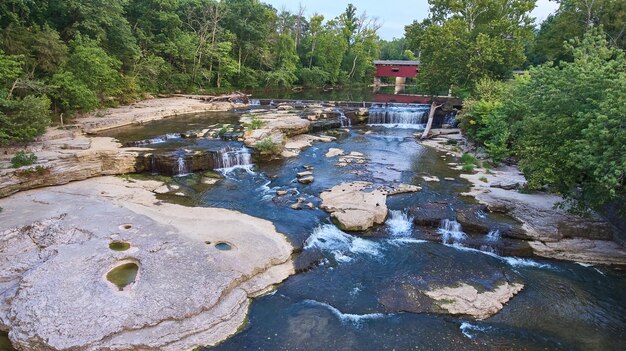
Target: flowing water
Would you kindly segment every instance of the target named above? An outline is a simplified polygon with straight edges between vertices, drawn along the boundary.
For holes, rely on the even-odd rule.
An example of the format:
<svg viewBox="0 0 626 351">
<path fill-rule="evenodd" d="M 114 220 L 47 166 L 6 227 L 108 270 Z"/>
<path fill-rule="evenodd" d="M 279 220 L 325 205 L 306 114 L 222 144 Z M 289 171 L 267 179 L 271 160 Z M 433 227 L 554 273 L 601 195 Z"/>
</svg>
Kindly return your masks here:
<svg viewBox="0 0 626 351">
<path fill-rule="evenodd" d="M 626 343 L 626 274 L 619 270 L 544 259 L 509 257 L 496 254 L 492 247 L 503 240 L 496 226 L 505 220 L 490 213 L 479 213 L 493 224 L 493 229 L 479 237 L 482 246 L 468 245 L 475 237 L 464 232 L 462 226 L 450 216 L 436 228 L 415 227 L 410 209 L 426 204 L 443 203 L 451 214 L 472 205 L 471 199 L 461 196 L 470 186 L 446 165 L 457 160 L 417 144 L 412 135 L 416 130 L 393 127 L 417 126 L 424 123 L 425 107 L 413 105 L 408 108 L 412 115 L 383 107 L 371 117 L 372 126 L 353 126 L 331 143 L 317 143 L 294 158 L 252 165 L 249 152 L 240 146 L 224 147 L 215 161 L 222 169 L 230 169 L 216 185 L 201 189 L 187 188 L 187 205 L 228 208 L 269 220 L 302 252 L 295 259 L 299 273 L 289 278 L 272 293 L 257 299 L 252 303 L 246 325 L 235 335 L 217 346 L 203 350 L 566 350 L 623 350 Z M 358 235 L 340 231 L 320 208 L 319 193 L 335 185 L 356 180 L 364 180 L 379 184 L 407 183 L 423 186 L 421 192 L 388 197 L 389 215 L 385 223 Z M 437 313 L 419 291 L 431 287 L 469 284 L 480 290 L 490 290 L 503 281 L 522 282 L 525 288 L 507 303 L 500 312 L 483 321 Z M 337 166 L 337 159 L 323 156 L 331 148 L 362 152 L 368 161 L 361 165 Z M 315 181 L 309 185 L 298 184 L 295 175 L 305 167 L 313 167 Z M 313 204 L 313 209 L 294 210 L 290 207 L 299 197 Z M 424 182 L 424 175 L 452 177 L 454 181 Z M 277 190 L 289 190 L 287 195 L 276 197 Z M 142 133 L 141 140 L 151 133 Z"/>
<path fill-rule="evenodd" d="M 253 165 L 251 159 L 250 150 L 243 146 L 236 147 L 228 145 L 223 148 L 213 155 L 215 168 L 223 172 L 229 172 L 239 168 L 243 169 L 250 170 Z"/>
<path fill-rule="evenodd" d="M 368 123 L 371 126 L 383 126 L 395 128 L 418 129 L 424 129 L 428 118 L 428 114 L 430 109 L 430 105 L 414 104 L 416 105 L 396 104 L 381 104 L 370 107 Z"/>
</svg>

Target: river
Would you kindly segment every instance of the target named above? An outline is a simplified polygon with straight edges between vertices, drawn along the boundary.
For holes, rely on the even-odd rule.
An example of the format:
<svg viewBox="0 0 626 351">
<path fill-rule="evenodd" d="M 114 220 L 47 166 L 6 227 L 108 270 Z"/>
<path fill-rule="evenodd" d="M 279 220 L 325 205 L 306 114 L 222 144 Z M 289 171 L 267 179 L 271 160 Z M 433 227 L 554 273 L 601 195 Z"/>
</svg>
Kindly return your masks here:
<svg viewBox="0 0 626 351">
<path fill-rule="evenodd" d="M 481 251 L 465 245 L 462 232 L 444 228 L 436 232 L 414 225 L 408 209 L 424 204 L 443 203 L 453 211 L 471 206 L 474 200 L 460 195 L 470 187 L 448 164 L 441 153 L 416 143 L 413 134 L 420 128 L 360 125 L 350 128 L 331 143 L 316 143 L 296 157 L 268 162 L 246 163 L 223 171 L 224 179 L 209 187 L 196 187 L 192 175 L 175 177 L 185 196 L 161 195 L 161 199 L 187 205 L 228 208 L 269 220 L 302 251 L 295 259 L 299 271 L 269 294 L 255 300 L 250 308 L 248 321 L 237 334 L 217 346 L 203 350 L 583 350 L 624 350 L 626 337 L 626 273 L 617 269 L 544 259 L 498 256 L 492 249 L 500 238 L 496 235 L 485 236 Z M 385 224 L 358 234 L 341 232 L 330 220 L 327 213 L 319 209 L 319 193 L 336 185 L 361 179 L 378 184 L 408 183 L 423 186 L 422 192 L 388 197 L 390 215 Z M 445 314 L 415 292 L 421 288 L 465 283 L 483 290 L 491 289 L 502 281 L 523 283 L 524 288 L 493 316 L 482 321 Z M 130 127 L 106 133 L 127 142 L 149 139 L 213 123 L 233 123 L 241 113 L 202 114 L 192 119 L 174 118 L 139 127 Z M 368 163 L 338 168 L 335 159 L 324 156 L 331 147 L 363 153 Z M 195 140 L 166 138 L 157 144 L 157 152 L 203 146 Z M 306 167 L 314 169 L 315 182 L 308 185 L 298 183 L 295 175 Z M 293 210 L 290 206 L 298 197 L 302 203 L 313 203 L 314 209 Z M 441 182 L 425 182 L 423 176 L 455 179 Z M 449 235 L 446 244 L 432 241 L 433 235 Z M 508 219 L 486 214 L 494 224 Z M 319 98 L 300 94 L 296 99 Z M 281 190 L 289 192 L 284 196 L 275 196 Z"/>
</svg>

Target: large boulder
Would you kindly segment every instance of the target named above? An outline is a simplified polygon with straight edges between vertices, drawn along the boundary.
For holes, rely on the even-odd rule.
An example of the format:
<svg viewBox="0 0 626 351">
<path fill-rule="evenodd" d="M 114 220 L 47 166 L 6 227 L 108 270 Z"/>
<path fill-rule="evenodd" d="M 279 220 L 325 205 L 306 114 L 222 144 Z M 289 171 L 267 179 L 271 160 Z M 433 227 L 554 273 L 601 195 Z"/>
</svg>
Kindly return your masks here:
<svg viewBox="0 0 626 351">
<path fill-rule="evenodd" d="M 22 193 L 0 200 L 0 259 L 3 269 L 0 275 L 0 330 L 8 330 L 11 341 L 18 350 L 188 350 L 201 345 L 214 345 L 235 332 L 244 321 L 251 298 L 266 292 L 294 271 L 290 258 L 293 248 L 271 223 L 230 210 L 205 208 L 190 208 L 158 202 L 151 192 L 163 185 L 159 182 L 126 183 L 118 178 L 107 177 L 72 183 L 61 187 Z"/>
<path fill-rule="evenodd" d="M 454 315 L 469 315 L 476 319 L 484 319 L 489 317 L 501 310 L 506 302 L 523 289 L 524 285 L 520 283 L 512 283 L 504 282 L 493 290 L 480 292 L 473 286 L 463 283 L 457 286 L 436 288 L 425 292 L 426 295 L 437 301 L 437 304 L 443 309 Z"/>
<path fill-rule="evenodd" d="M 367 182 L 357 181 L 358 182 L 340 184 L 321 194 L 320 197 L 322 201 L 321 208 L 330 213 L 332 218 L 342 230 L 351 231 L 363 231 L 375 225 L 384 223 L 387 216 L 386 193 L 385 189 L 378 189 L 374 187 L 372 183 Z"/>
</svg>

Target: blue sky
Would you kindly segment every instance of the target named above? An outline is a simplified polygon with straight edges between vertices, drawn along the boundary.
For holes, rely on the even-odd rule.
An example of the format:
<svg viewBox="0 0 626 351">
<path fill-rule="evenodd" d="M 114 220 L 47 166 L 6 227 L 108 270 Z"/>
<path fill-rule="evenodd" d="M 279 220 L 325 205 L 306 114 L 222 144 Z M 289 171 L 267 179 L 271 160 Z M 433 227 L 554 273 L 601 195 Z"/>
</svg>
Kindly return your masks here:
<svg viewBox="0 0 626 351">
<path fill-rule="evenodd" d="M 378 17 L 383 24 L 383 26 L 378 33 L 382 38 L 387 40 L 404 35 L 404 26 L 416 20 L 420 20 L 426 17 L 428 13 L 428 0 L 358 0 L 348 1 L 326 0 L 260 0 L 263 2 L 270 4 L 279 10 L 284 8 L 295 13 L 300 2 L 306 9 L 306 16 L 309 17 L 314 13 L 319 13 L 325 16 L 327 19 L 335 17 L 344 11 L 348 4 L 351 3 L 356 6 L 359 13 L 366 11 L 368 15 Z M 537 18 L 538 24 L 559 7 L 554 1 L 545 0 L 537 0 L 537 6 L 533 12 L 533 16 Z"/>
</svg>

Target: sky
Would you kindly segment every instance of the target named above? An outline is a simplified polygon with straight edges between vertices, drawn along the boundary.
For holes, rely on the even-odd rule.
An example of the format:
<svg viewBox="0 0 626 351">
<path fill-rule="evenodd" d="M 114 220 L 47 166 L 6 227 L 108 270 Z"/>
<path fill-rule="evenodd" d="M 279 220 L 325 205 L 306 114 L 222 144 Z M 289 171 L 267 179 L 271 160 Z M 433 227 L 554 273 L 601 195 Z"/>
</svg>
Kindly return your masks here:
<svg viewBox="0 0 626 351">
<path fill-rule="evenodd" d="M 315 13 L 323 14 L 326 19 L 334 18 L 343 12 L 350 2 L 356 7 L 359 14 L 365 10 L 370 17 L 378 17 L 383 26 L 379 31 L 379 35 L 382 39 L 389 40 L 396 38 L 404 37 L 404 26 L 411 23 L 415 20 L 423 20 L 428 14 L 428 4 L 427 0 L 356 0 L 348 1 L 326 0 L 260 0 L 263 2 L 270 4 L 278 10 L 285 9 L 292 12 L 296 12 L 300 3 L 305 7 L 306 18 Z M 537 6 L 532 14 L 536 19 L 536 23 L 539 23 L 558 8 L 558 4 L 553 1 L 547 0 L 537 0 Z"/>
</svg>

